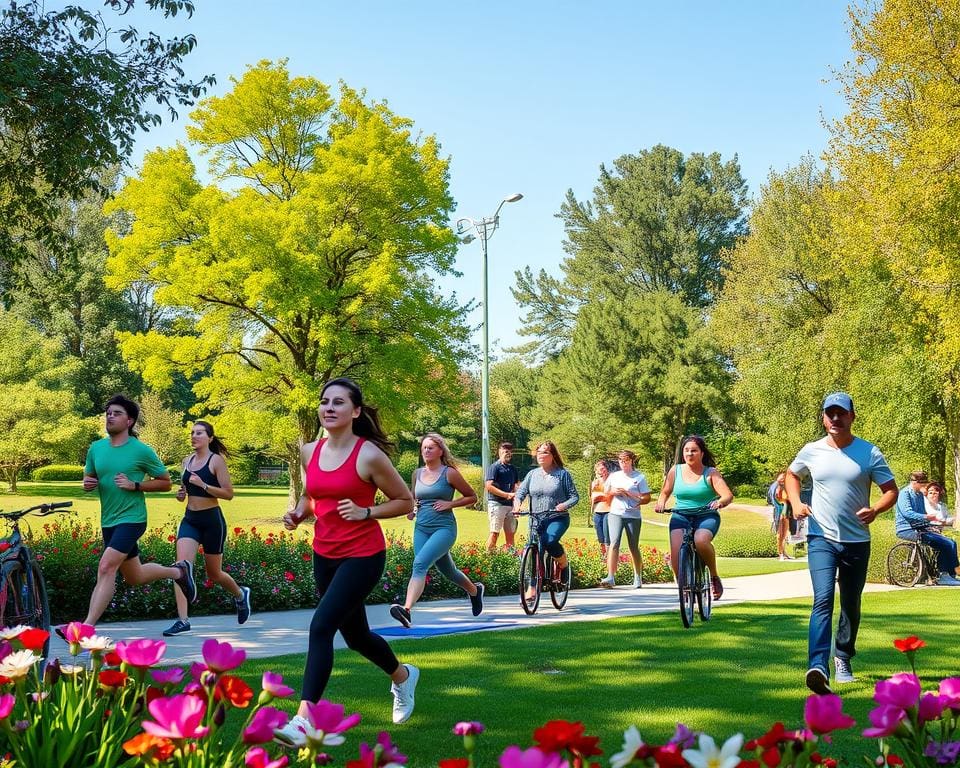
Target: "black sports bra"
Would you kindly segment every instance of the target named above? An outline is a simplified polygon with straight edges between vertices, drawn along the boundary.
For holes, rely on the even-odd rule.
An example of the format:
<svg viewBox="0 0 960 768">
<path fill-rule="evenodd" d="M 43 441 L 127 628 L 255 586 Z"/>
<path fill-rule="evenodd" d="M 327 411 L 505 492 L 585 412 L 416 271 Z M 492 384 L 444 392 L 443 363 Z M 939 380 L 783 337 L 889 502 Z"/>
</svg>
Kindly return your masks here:
<svg viewBox="0 0 960 768">
<path fill-rule="evenodd" d="M 211 453 L 206 462 L 202 467 L 197 470 L 191 470 L 184 467 L 182 475 L 181 482 L 188 496 L 193 496 L 211 498 L 216 498 L 200 485 L 189 482 L 190 475 L 195 475 L 209 486 L 220 487 L 215 475 L 209 468 L 210 461 L 214 453 Z"/>
</svg>

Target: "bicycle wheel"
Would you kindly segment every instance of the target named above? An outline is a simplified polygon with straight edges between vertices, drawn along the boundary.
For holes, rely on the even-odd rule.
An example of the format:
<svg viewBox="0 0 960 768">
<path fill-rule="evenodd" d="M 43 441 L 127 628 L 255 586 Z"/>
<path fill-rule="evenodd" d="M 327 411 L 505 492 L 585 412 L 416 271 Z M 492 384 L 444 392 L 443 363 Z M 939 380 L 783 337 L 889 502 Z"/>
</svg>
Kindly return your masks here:
<svg viewBox="0 0 960 768">
<path fill-rule="evenodd" d="M 521 559 L 519 579 L 520 600 L 522 608 L 527 615 L 535 614 L 539 605 L 541 590 L 539 555 L 539 549 L 534 546 L 526 546 Z"/>
<path fill-rule="evenodd" d="M 698 611 L 702 621 L 709 621 L 711 616 L 712 604 L 712 586 L 709 578 L 709 574 L 703 561 L 697 556 L 695 565 L 696 571 L 696 595 Z"/>
<path fill-rule="evenodd" d="M 894 584 L 905 587 L 913 587 L 919 579 L 922 571 L 921 556 L 916 545 L 909 542 L 902 542 L 893 546 L 887 556 L 887 572 L 889 581 Z"/>
<path fill-rule="evenodd" d="M 556 561 L 550 554 L 546 554 L 545 559 L 546 562 L 545 571 L 549 579 L 549 588 L 551 601 L 557 610 L 562 610 L 567 600 L 569 593 L 569 576 L 564 579 L 564 571 L 558 566 Z"/>
<path fill-rule="evenodd" d="M 684 543 L 679 551 L 678 584 L 681 617 L 684 627 L 688 628 L 692 626 L 694 618 L 695 588 L 694 581 L 694 569 L 692 547 Z"/>
<path fill-rule="evenodd" d="M 4 627 L 13 627 L 30 623 L 31 613 L 27 605 L 30 596 L 27 584 L 27 576 L 19 560 L 4 567 L 2 593 L 0 597 L 0 624 Z"/>
</svg>

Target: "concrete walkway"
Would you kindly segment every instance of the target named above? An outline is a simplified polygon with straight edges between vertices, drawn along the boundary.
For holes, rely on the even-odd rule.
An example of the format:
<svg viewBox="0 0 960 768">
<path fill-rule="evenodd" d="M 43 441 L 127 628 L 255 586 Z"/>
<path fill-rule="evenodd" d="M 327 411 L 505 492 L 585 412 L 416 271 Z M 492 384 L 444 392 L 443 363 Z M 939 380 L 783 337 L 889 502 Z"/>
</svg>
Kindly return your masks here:
<svg viewBox="0 0 960 768">
<path fill-rule="evenodd" d="M 467 599 L 431 601 L 418 604 L 413 613 L 414 629 L 405 630 L 389 616 L 389 605 L 367 606 L 369 622 L 375 630 L 384 629 L 388 640 L 454 631 L 493 631 L 569 621 L 589 621 L 679 610 L 676 588 L 673 583 L 649 585 L 639 589 L 623 586 L 610 590 L 595 588 L 571 592 L 566 607 L 560 613 L 551 605 L 548 593 L 544 593 L 537 614 L 529 618 L 522 612 L 517 595 L 486 598 L 482 616 L 472 617 Z M 254 604 L 254 613 L 245 625 L 238 626 L 234 615 L 191 617 L 192 632 L 167 639 L 166 664 L 189 664 L 202 658 L 201 647 L 204 640 L 213 637 L 246 650 L 249 657 L 265 658 L 306 651 L 308 629 L 313 610 L 256 613 Z M 714 607 L 722 612 L 725 606 L 742 602 L 812 597 L 809 574 L 805 569 L 770 574 L 724 579 L 724 597 Z M 161 638 L 161 632 L 173 622 L 167 619 L 135 622 L 101 623 L 97 632 L 116 641 L 146 637 Z M 69 655 L 66 643 L 54 635 L 51 644 L 51 656 L 64 658 Z M 899 588 L 881 584 L 867 584 L 866 591 L 883 591 Z M 344 647 L 339 634 L 336 647 Z"/>
</svg>

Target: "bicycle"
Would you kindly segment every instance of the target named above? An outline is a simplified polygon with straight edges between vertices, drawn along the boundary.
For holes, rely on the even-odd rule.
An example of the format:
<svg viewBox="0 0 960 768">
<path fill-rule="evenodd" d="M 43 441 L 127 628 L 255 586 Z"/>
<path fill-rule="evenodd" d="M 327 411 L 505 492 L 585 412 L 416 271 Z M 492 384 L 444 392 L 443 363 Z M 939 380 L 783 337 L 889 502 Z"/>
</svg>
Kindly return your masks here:
<svg viewBox="0 0 960 768">
<path fill-rule="evenodd" d="M 694 541 L 694 527 L 692 523 L 686 526 L 678 554 L 677 582 L 678 586 L 681 620 L 685 628 L 690 628 L 694 622 L 694 609 L 695 603 L 702 621 L 709 621 L 712 609 L 712 587 L 706 566 L 696 548 Z M 686 517 L 716 511 L 708 506 L 690 510 L 682 510 Z M 664 509 L 662 513 L 671 513 L 674 511 Z"/>
<path fill-rule="evenodd" d="M 565 514 L 554 509 L 539 513 L 529 512 L 515 512 L 516 516 L 530 516 L 530 529 L 528 539 L 521 555 L 519 577 L 519 593 L 521 606 L 527 615 L 535 614 L 539 606 L 542 591 L 545 585 L 550 593 L 551 601 L 557 610 L 563 610 L 569 594 L 569 567 L 564 571 L 557 562 L 541 545 L 541 527 L 550 517 Z"/>
<path fill-rule="evenodd" d="M 918 535 L 918 540 L 912 541 L 905 540 L 894 545 L 887 555 L 887 573 L 890 583 L 904 587 L 913 587 L 923 578 L 925 583 L 935 581 L 939 572 L 936 553 L 934 549 L 920 540 Z"/>
<path fill-rule="evenodd" d="M 12 530 L 8 538 L 0 540 L 2 552 L 0 563 L 0 626 L 7 627 L 25 625 L 50 631 L 50 613 L 45 582 L 40 565 L 33 552 L 23 540 L 19 525 L 20 519 L 30 513 L 42 517 L 72 506 L 72 501 L 41 504 L 27 509 L 9 512 L 0 512 L 0 517 L 10 522 Z M 42 657 L 46 659 L 49 649 L 49 637 L 43 648 Z"/>
</svg>

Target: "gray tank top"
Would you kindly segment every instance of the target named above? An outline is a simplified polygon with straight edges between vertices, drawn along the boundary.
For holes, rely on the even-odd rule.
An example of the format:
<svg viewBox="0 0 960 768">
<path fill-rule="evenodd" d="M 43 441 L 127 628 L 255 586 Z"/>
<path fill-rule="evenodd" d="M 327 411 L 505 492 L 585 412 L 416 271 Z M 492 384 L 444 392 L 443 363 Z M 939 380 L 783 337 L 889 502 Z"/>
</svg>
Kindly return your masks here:
<svg viewBox="0 0 960 768">
<path fill-rule="evenodd" d="M 425 483 L 421 480 L 423 468 L 418 469 L 415 487 L 415 496 L 417 504 L 417 513 L 416 526 L 423 528 L 434 528 L 445 527 L 456 524 L 452 510 L 436 512 L 432 503 L 439 500 L 453 500 L 455 490 L 447 478 L 448 466 L 443 466 L 437 480 L 431 484 Z"/>
</svg>

